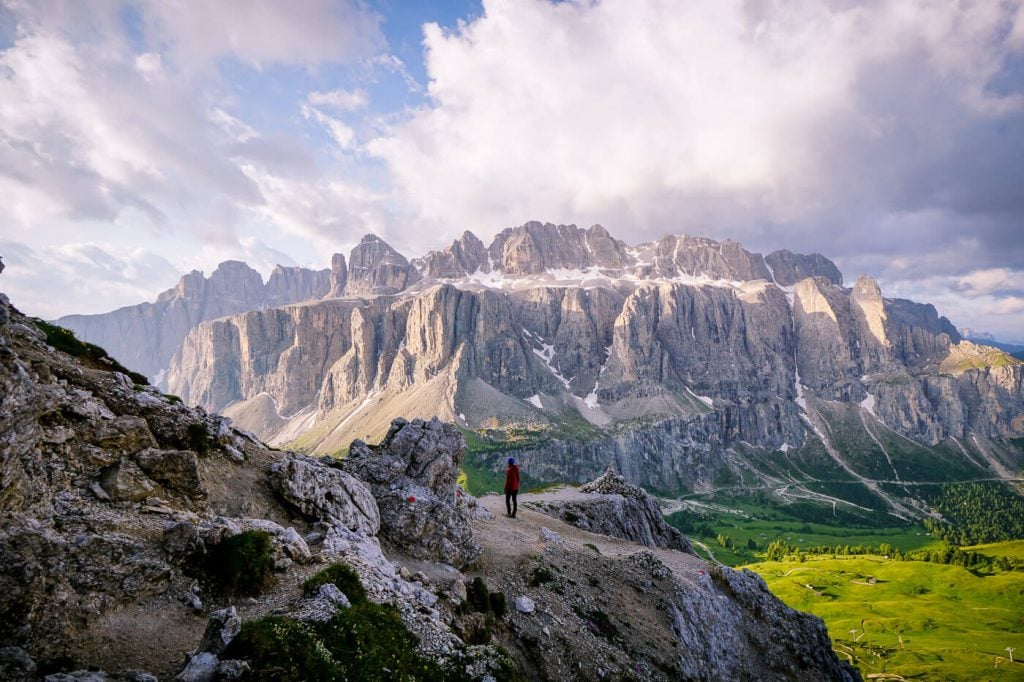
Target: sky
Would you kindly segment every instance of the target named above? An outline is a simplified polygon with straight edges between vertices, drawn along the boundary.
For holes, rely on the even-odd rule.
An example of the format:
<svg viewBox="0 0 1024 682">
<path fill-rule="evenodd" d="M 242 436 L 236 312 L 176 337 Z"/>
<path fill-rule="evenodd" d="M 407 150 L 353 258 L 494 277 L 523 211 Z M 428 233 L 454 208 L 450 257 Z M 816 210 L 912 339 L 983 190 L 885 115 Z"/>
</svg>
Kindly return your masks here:
<svg viewBox="0 0 1024 682">
<path fill-rule="evenodd" d="M 328 267 L 332 252 L 346 253 L 370 231 L 411 257 L 445 246 L 468 228 L 487 242 L 499 230 L 533 220 L 603 226 L 629 244 L 680 233 L 735 239 L 754 251 L 822 252 L 837 262 L 850 283 L 862 272 L 878 279 L 885 295 L 932 303 L 954 322 L 1024 345 L 1024 0 L 715 0 L 451 0 L 440 2 L 309 0 L 0 0 L 0 253 L 6 265 L 0 286 L 23 311 L 44 317 L 103 311 L 152 299 L 192 268 L 210 272 L 223 260 L 239 258 L 267 275 L 276 264 Z"/>
</svg>

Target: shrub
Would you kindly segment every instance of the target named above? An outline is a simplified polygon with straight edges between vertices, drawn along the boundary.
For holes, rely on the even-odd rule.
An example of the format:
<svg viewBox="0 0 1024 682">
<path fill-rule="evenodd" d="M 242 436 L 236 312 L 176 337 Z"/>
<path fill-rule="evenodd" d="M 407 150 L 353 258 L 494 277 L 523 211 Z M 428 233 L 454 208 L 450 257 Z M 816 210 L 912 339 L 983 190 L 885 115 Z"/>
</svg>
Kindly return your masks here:
<svg viewBox="0 0 1024 682">
<path fill-rule="evenodd" d="M 538 587 L 555 579 L 555 577 L 551 570 L 544 566 L 538 566 L 533 569 L 528 579 L 529 586 L 534 587 Z"/>
<path fill-rule="evenodd" d="M 594 551 L 595 553 L 600 554 L 600 550 L 599 549 L 595 544 L 591 543 L 585 543 L 585 545 L 584 546 Z"/>
<path fill-rule="evenodd" d="M 503 617 L 505 615 L 507 608 L 507 603 L 505 595 L 503 592 L 498 591 L 489 593 L 489 606 L 492 613 L 499 618 Z"/>
<path fill-rule="evenodd" d="M 489 609 L 489 592 L 486 584 L 480 576 L 476 576 L 471 582 L 467 589 L 467 606 L 473 611 L 482 613 L 486 613 Z"/>
<path fill-rule="evenodd" d="M 220 543 L 212 547 L 206 556 L 205 573 L 217 590 L 226 595 L 256 595 L 270 587 L 274 583 L 271 536 L 266 531 L 247 531 L 226 538 Z"/>
<path fill-rule="evenodd" d="M 244 623 L 241 631 L 228 647 L 224 657 L 247 659 L 252 667 L 252 678 L 259 680 L 281 680 L 288 682 L 303 680 L 465 680 L 467 676 L 459 670 L 442 668 L 438 663 L 419 654 L 416 649 L 418 642 L 417 637 L 408 631 L 395 607 L 366 601 L 347 609 L 341 609 L 326 623 L 305 623 L 286 618 L 270 617 Z"/>
<path fill-rule="evenodd" d="M 211 437 L 205 422 L 195 422 L 189 424 L 187 428 L 187 436 L 188 448 L 203 456 L 209 452 Z"/>
<path fill-rule="evenodd" d="M 281 617 L 271 616 L 257 620 L 245 622 L 239 634 L 231 643 L 225 653 L 228 657 L 248 659 L 253 671 L 253 677 L 258 680 L 280 680 L 284 682 L 300 682 L 304 680 L 331 680 L 340 678 L 340 670 L 330 651 L 323 646 L 312 624 Z"/>
<path fill-rule="evenodd" d="M 75 357 L 88 360 L 100 368 L 119 372 L 126 375 L 136 384 L 145 386 L 150 384 L 148 378 L 143 375 L 126 368 L 109 355 L 104 349 L 96 345 L 79 340 L 71 330 L 49 323 L 37 318 L 31 318 L 32 323 L 45 334 L 47 343 L 56 349 Z"/>
<path fill-rule="evenodd" d="M 367 598 L 367 594 L 358 574 L 348 565 L 341 563 L 336 563 L 318 572 L 305 581 L 302 586 L 305 596 L 312 596 L 323 584 L 333 584 L 342 591 L 353 605 L 365 602 Z"/>
</svg>

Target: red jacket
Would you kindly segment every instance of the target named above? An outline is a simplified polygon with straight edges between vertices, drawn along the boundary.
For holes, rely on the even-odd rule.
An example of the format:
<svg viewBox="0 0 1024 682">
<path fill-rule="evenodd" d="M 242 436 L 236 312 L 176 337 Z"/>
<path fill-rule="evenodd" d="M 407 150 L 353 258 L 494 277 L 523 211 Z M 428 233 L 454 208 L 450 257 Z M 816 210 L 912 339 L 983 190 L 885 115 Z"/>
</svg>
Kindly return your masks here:
<svg viewBox="0 0 1024 682">
<path fill-rule="evenodd" d="M 520 484 L 519 477 L 519 466 L 514 464 L 508 466 L 506 473 L 504 491 L 507 492 L 518 492 Z"/>
</svg>

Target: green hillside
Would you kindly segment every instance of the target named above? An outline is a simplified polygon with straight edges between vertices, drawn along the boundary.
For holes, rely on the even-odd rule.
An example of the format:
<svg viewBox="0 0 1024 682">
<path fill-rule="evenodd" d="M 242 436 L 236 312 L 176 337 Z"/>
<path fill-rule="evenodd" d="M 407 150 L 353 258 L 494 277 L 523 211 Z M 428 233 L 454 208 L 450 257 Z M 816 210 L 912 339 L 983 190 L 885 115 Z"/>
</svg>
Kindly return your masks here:
<svg viewBox="0 0 1024 682">
<path fill-rule="evenodd" d="M 1016 559 L 1024 560 L 1024 540 L 1015 540 L 1013 541 L 977 545 L 963 548 L 963 549 L 977 552 L 984 555 L 994 557 L 1004 556 Z"/>
<path fill-rule="evenodd" d="M 866 678 L 885 679 L 881 674 L 895 674 L 907 679 L 948 680 L 995 680 L 1024 679 L 1024 662 L 1009 663 L 1006 647 L 1016 647 L 1016 659 L 1024 659 L 1024 572 L 1016 571 L 979 575 L 961 567 L 914 561 L 894 561 L 875 556 L 839 558 L 809 556 L 803 561 L 760 562 L 746 567 L 760 574 L 773 592 L 790 606 L 824 618 L 838 653 L 857 664 Z M 1021 555 L 1023 542 L 992 544 L 983 549 L 990 556 Z"/>
</svg>

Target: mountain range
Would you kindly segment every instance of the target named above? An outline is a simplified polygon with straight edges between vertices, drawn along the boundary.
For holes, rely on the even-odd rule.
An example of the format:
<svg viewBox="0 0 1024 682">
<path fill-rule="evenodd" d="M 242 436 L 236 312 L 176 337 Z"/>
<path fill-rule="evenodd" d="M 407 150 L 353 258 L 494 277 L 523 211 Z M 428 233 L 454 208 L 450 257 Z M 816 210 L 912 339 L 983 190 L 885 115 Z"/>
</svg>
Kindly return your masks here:
<svg viewBox="0 0 1024 682">
<path fill-rule="evenodd" d="M 516 453 L 533 481 L 590 480 L 612 462 L 632 481 L 665 493 L 767 489 L 785 502 L 821 505 L 835 514 L 915 518 L 925 513 L 929 487 L 948 480 L 1015 479 L 1024 461 L 1024 363 L 997 348 L 968 341 L 930 305 L 884 297 L 876 281 L 861 275 L 849 288 L 835 264 L 821 254 L 752 253 L 735 242 L 680 235 L 631 246 L 602 228 L 532 222 L 500 232 L 487 246 L 469 231 L 447 248 L 410 260 L 373 235 L 366 235 L 347 258 L 335 254 L 330 270 L 277 269 L 267 283 L 243 263 L 224 263 L 207 279 L 194 272 L 152 304 L 57 320 L 194 405 L 222 412 L 269 442 L 324 453 L 341 453 L 353 437 L 380 438 L 395 417 L 441 417 L 470 433 L 472 462 L 486 472 L 498 466 L 500 454 Z"/>
</svg>

